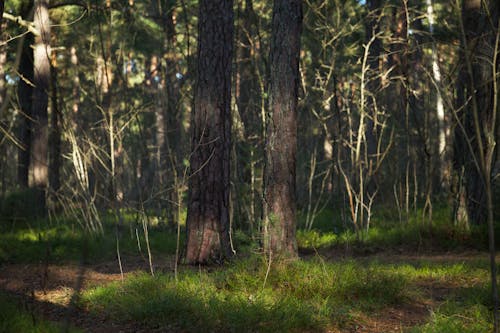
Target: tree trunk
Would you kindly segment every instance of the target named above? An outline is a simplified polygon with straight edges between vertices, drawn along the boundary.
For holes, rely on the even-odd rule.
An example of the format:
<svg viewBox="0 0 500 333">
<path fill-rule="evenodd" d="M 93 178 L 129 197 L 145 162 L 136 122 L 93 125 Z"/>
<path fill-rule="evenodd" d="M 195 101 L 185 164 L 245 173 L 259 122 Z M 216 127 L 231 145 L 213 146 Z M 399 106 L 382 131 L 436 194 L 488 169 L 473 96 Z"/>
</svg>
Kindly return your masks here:
<svg viewBox="0 0 500 333">
<path fill-rule="evenodd" d="M 32 170 L 33 181 L 31 185 L 37 190 L 38 201 L 43 212 L 46 206 L 45 199 L 45 191 L 48 184 L 48 163 L 47 159 L 48 135 L 48 94 L 50 83 L 50 24 L 48 8 L 48 0 L 35 0 L 34 22 L 35 28 L 39 31 L 39 35 L 35 37 L 34 54 L 34 83 L 32 112 L 33 122 L 33 126 L 31 142 L 31 159 L 30 170 Z"/>
<path fill-rule="evenodd" d="M 465 104 L 461 119 L 464 128 L 457 128 L 458 143 L 462 143 L 462 152 L 457 148 L 456 153 L 464 155 L 460 159 L 465 175 L 464 179 L 467 198 L 467 210 L 469 221 L 474 224 L 485 224 L 487 219 L 487 199 L 485 185 L 482 175 L 482 165 L 489 150 L 494 148 L 486 141 L 487 131 L 492 125 L 494 101 L 494 94 L 499 92 L 493 92 L 492 69 L 491 60 L 493 56 L 493 50 L 495 39 L 494 30 L 497 26 L 491 27 L 489 22 L 498 22 L 498 12 L 491 11 L 493 17 L 488 17 L 482 1 L 466 0 L 463 4 L 462 16 L 464 29 L 462 78 L 464 79 L 465 91 Z"/>
<path fill-rule="evenodd" d="M 61 113 L 59 107 L 58 92 L 57 64 L 56 53 L 53 51 L 51 59 L 52 60 L 51 69 L 51 123 L 49 143 L 49 155 L 50 159 L 49 178 L 50 194 L 54 200 L 57 196 L 57 193 L 60 187 L 61 150 Z"/>
<path fill-rule="evenodd" d="M 30 162 L 32 117 L 33 77 L 34 73 L 33 62 L 33 51 L 32 47 L 33 41 L 33 34 L 28 34 L 19 42 L 23 43 L 19 68 L 19 74 L 23 79 L 19 81 L 17 92 L 20 110 L 19 138 L 22 146 L 18 151 L 17 172 L 17 179 L 18 183 L 21 188 L 27 188 L 29 184 L 29 170 Z M 29 12 L 32 10 L 33 3 L 31 2 L 21 10 L 22 17 L 27 17 Z"/>
<path fill-rule="evenodd" d="M 465 0 L 462 8 L 463 30 L 463 47 L 464 63 L 463 67 L 467 100 L 462 117 L 463 130 L 459 134 L 463 135 L 460 139 L 467 144 L 467 150 L 461 152 L 468 158 L 462 158 L 467 198 L 467 207 L 468 217 L 471 222 L 477 224 L 488 223 L 491 280 L 494 321 L 494 333 L 499 332 L 499 298 L 497 284 L 497 273 L 493 207 L 493 197 L 491 179 L 495 153 L 496 132 L 498 109 L 498 47 L 500 6 L 496 0 L 487 1 Z"/>
<path fill-rule="evenodd" d="M 176 76 L 178 71 L 177 64 L 176 45 L 175 8 L 172 4 L 163 15 L 163 25 L 165 37 L 164 46 L 164 55 L 166 67 L 166 71 L 164 93 L 166 93 L 166 104 L 164 110 L 164 117 L 165 141 L 163 145 L 165 162 L 167 186 L 169 197 L 167 201 L 167 216 L 168 222 L 171 227 L 175 227 L 179 222 L 178 209 L 182 199 L 179 195 L 180 191 L 179 176 L 182 172 L 179 169 L 182 159 L 183 148 L 182 143 L 185 136 L 182 124 L 182 118 L 179 105 L 180 95 L 179 81 Z"/>
<path fill-rule="evenodd" d="M 201 0 L 199 4 L 198 69 L 194 108 L 192 116 L 190 170 L 187 221 L 187 244 L 186 261 L 191 264 L 205 263 L 232 255 L 229 233 L 229 212 L 231 125 L 230 105 L 231 101 L 231 77 L 233 30 L 233 2 L 229 0 Z"/>
<path fill-rule="evenodd" d="M 450 172 L 449 174 L 450 165 L 447 152 L 446 152 L 449 129 L 449 125 L 445 118 L 444 105 L 441 92 L 441 73 L 439 65 L 439 60 L 436 43 L 433 39 L 432 44 L 432 68 L 434 83 L 437 87 L 436 92 L 436 109 L 438 124 L 438 153 L 440 186 L 445 189 L 449 187 L 450 181 Z M 427 8 L 427 13 L 429 24 L 429 31 L 432 38 L 434 33 L 434 17 L 432 0 L 426 0 Z"/>
<path fill-rule="evenodd" d="M 270 255 L 297 257 L 296 228 L 296 162 L 297 140 L 297 110 L 299 79 L 300 40 L 302 21 L 302 0 L 275 0 L 273 9 L 271 47 L 270 52 L 270 65 L 271 71 L 269 112 L 267 122 L 265 181 L 264 186 L 264 249 Z"/>
</svg>

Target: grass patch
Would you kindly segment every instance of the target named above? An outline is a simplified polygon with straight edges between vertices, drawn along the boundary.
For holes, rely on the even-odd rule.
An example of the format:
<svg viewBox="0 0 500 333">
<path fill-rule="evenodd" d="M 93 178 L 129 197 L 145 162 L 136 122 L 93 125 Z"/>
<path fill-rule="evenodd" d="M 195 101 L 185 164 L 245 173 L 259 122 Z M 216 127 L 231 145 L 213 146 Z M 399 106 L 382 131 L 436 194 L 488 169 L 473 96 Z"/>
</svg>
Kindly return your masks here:
<svg viewBox="0 0 500 333">
<path fill-rule="evenodd" d="M 62 332 L 62 325 L 48 321 L 41 320 L 32 314 L 21 310 L 14 299 L 0 292 L 0 332 L 46 333 L 57 333 Z M 84 331 L 71 328 L 66 332 L 73 333 L 79 333 Z"/>
<path fill-rule="evenodd" d="M 190 331 L 200 330 L 234 332 L 290 332 L 315 331 L 324 329 L 333 323 L 337 325 L 348 322 L 352 311 L 372 311 L 390 304 L 396 304 L 405 300 L 405 291 L 406 279 L 399 273 L 376 269 L 376 267 L 364 267 L 352 261 L 332 264 L 323 263 L 320 259 L 312 261 L 299 261 L 286 264 L 281 263 L 272 265 L 266 280 L 267 265 L 261 257 L 252 257 L 247 259 L 235 262 L 228 268 L 211 272 L 203 271 L 195 272 L 187 270 L 180 275 L 177 283 L 170 274 L 156 277 L 140 274 L 128 279 L 122 284 L 118 283 L 86 291 L 82 297 L 82 306 L 96 312 L 104 312 L 118 320 L 133 320 L 149 325 L 156 323 Z"/>
<path fill-rule="evenodd" d="M 116 245 L 118 237 L 121 255 L 138 255 L 147 253 L 143 227 L 131 221 L 125 223 L 122 227 L 118 228 L 110 222 L 105 223 L 104 233 L 100 235 L 86 233 L 77 222 L 66 220 L 56 222 L 45 220 L 35 220 L 30 224 L 21 221 L 6 223 L 0 226 L 0 263 L 5 262 L 27 263 L 44 261 L 56 263 L 81 260 L 83 256 L 87 262 L 97 262 L 111 260 L 116 257 Z M 176 233 L 159 227 L 150 227 L 148 231 L 151 250 L 156 255 L 166 255 L 175 253 L 176 243 Z M 183 242 L 184 233 L 182 233 L 181 242 Z"/>
<path fill-rule="evenodd" d="M 357 235 L 354 231 L 352 224 L 343 225 L 339 218 L 340 214 L 330 210 L 326 209 L 319 214 L 311 230 L 304 230 L 305 217 L 299 213 L 297 236 L 298 248 L 309 250 L 331 247 L 349 245 L 362 252 L 376 252 L 380 249 L 403 248 L 409 251 L 454 251 L 464 249 L 488 250 L 488 231 L 486 225 L 480 226 L 473 225 L 466 228 L 462 225 L 452 225 L 451 220 L 451 213 L 449 207 L 442 205 L 435 205 L 433 212 L 433 222 L 422 223 L 422 209 L 412 211 L 406 222 L 400 222 L 397 211 L 381 207 L 375 208 L 370 229 L 361 231 Z M 500 240 L 500 223 L 495 225 L 495 237 Z M 496 247 L 500 250 L 500 243 Z"/>
<path fill-rule="evenodd" d="M 409 332 L 413 333 L 470 333 L 491 332 L 493 328 L 491 314 L 483 305 L 475 305 L 467 307 L 453 302 L 447 304 L 436 311 L 432 313 L 430 322 L 424 325 L 414 328 Z"/>
<path fill-rule="evenodd" d="M 455 293 L 444 303 L 432 312 L 430 321 L 423 325 L 414 328 L 409 332 L 414 333 L 466 333 L 491 332 L 493 329 L 493 322 L 492 313 L 489 309 L 492 307 L 491 294 L 491 290 L 484 284 L 478 286 L 460 289 Z"/>
</svg>

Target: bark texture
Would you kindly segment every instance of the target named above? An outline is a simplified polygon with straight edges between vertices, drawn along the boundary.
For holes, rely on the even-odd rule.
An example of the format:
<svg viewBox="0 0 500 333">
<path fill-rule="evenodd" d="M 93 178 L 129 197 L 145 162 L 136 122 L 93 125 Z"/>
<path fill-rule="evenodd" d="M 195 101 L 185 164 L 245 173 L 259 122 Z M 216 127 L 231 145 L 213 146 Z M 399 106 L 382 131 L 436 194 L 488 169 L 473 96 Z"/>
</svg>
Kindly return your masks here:
<svg viewBox="0 0 500 333">
<path fill-rule="evenodd" d="M 231 77 L 233 30 L 233 2 L 229 0 L 202 0 L 199 4 L 198 71 L 191 125 L 191 147 L 189 190 L 187 222 L 187 244 L 186 261 L 191 264 L 204 263 L 232 256 L 229 233 L 229 213 L 231 122 L 230 104 L 231 100 Z"/>
<path fill-rule="evenodd" d="M 33 121 L 31 144 L 31 156 L 30 171 L 32 174 L 32 182 L 31 186 L 37 189 L 40 208 L 45 209 L 45 191 L 48 184 L 48 111 L 48 92 L 50 84 L 50 24 L 47 0 L 35 0 L 34 22 L 35 28 L 39 31 L 39 35 L 35 37 L 34 54 L 34 81 L 32 113 Z"/>
<path fill-rule="evenodd" d="M 264 248 L 267 253 L 274 256 L 289 256 L 293 257 L 297 255 L 296 232 L 296 162 L 297 140 L 297 111 L 299 75 L 300 41 L 302 22 L 302 0 L 275 0 L 273 9 L 270 60 L 271 71 L 269 112 L 267 123 L 264 207 L 265 211 L 264 224 Z"/>
</svg>

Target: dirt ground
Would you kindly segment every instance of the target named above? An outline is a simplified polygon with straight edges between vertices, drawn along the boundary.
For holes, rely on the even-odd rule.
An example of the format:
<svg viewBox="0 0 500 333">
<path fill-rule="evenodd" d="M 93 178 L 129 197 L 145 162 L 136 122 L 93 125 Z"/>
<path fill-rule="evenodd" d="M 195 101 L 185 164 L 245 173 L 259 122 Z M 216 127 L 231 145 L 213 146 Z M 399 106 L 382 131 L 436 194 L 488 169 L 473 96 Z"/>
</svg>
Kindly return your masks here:
<svg viewBox="0 0 500 333">
<path fill-rule="evenodd" d="M 132 332 L 155 332 L 151 328 L 142 327 L 139 323 L 128 322 L 117 322 L 104 316 L 97 316 L 75 308 L 71 299 L 80 291 L 89 287 L 102 285 L 125 278 L 129 275 L 139 271 L 149 272 L 149 265 L 143 258 L 137 257 L 122 258 L 123 277 L 116 261 L 92 265 L 81 266 L 74 264 L 59 265 L 29 264 L 5 264 L 0 267 L 0 290 L 12 295 L 24 309 L 33 314 L 52 321 L 66 323 L 89 332 L 105 333 Z M 425 292 L 426 296 L 420 303 L 406 304 L 391 308 L 386 308 L 375 315 L 357 314 L 353 324 L 346 328 L 342 332 L 365 332 L 369 333 L 400 332 L 407 328 L 426 322 L 430 314 L 430 310 L 438 305 L 452 289 L 458 287 L 437 284 L 432 281 L 423 281 L 420 287 Z M 425 260 L 438 262 L 461 262 L 484 258 L 484 254 L 470 252 L 460 254 L 450 253 L 430 255 L 402 255 L 395 253 L 383 253 L 355 258 L 361 260 L 376 260 L 390 263 L 413 262 L 419 260 Z M 164 272 L 173 270 L 173 259 L 156 262 L 155 270 Z M 325 254 L 325 260 L 336 260 L 338 253 Z M 156 332 L 169 332 L 169 328 L 158 328 Z"/>
</svg>

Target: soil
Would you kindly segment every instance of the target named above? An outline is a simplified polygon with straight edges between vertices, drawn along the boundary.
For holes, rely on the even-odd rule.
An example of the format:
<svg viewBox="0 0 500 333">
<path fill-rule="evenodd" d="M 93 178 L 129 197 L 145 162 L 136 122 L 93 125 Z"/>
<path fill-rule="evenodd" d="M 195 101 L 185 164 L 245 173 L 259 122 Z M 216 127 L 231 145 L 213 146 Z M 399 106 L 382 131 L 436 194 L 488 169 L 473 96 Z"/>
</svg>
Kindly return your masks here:
<svg viewBox="0 0 500 333">
<path fill-rule="evenodd" d="M 133 322 L 117 322 L 110 318 L 92 314 L 77 308 L 72 304 L 72 297 L 83 289 L 107 284 L 121 279 L 137 272 L 151 272 L 147 261 L 140 257 L 127 257 L 122 259 L 123 277 L 117 261 L 84 266 L 73 264 L 56 265 L 52 264 L 5 264 L 0 267 L 0 290 L 14 297 L 22 307 L 35 315 L 51 321 L 69 324 L 74 327 L 80 328 L 87 332 L 107 333 L 130 332 L 154 332 L 156 331 Z M 446 285 L 432 281 L 422 281 L 418 287 L 426 294 L 418 303 L 401 305 L 386 308 L 374 314 L 354 314 L 352 323 L 341 330 L 331 328 L 328 332 L 370 332 L 375 333 L 403 331 L 407 328 L 424 323 L 428 320 L 431 309 L 439 305 L 456 286 Z M 485 254 L 476 252 L 415 255 L 403 255 L 391 252 L 365 256 L 356 256 L 356 260 L 375 260 L 390 263 L 410 263 L 422 260 L 441 262 L 459 262 L 470 261 L 486 258 Z M 173 259 L 170 258 L 156 264 L 155 271 L 173 271 Z M 327 260 L 336 260 L 345 256 L 335 252 L 321 254 Z M 174 329 L 162 327 L 157 329 L 156 332 L 170 332 Z"/>
</svg>

